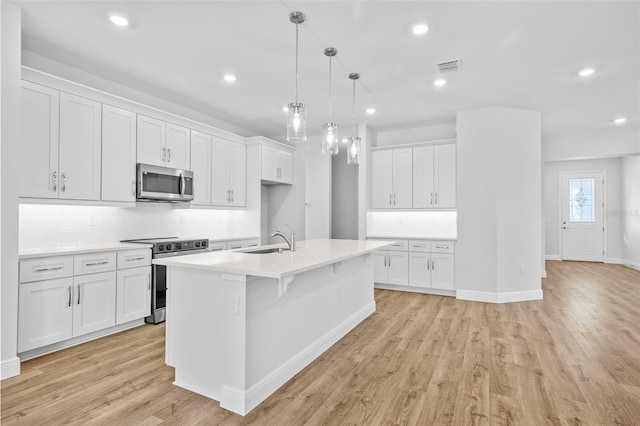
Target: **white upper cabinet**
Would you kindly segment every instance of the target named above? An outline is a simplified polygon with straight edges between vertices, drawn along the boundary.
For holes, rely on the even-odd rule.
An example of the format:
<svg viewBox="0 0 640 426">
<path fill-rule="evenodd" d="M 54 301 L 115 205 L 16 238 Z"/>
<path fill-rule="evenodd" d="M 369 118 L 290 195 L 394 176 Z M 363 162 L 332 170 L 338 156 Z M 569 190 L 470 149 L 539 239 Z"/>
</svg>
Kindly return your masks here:
<svg viewBox="0 0 640 426">
<path fill-rule="evenodd" d="M 293 153 L 268 146 L 262 144 L 261 149 L 261 180 L 269 184 L 274 183 L 291 184 L 292 182 L 293 168 Z"/>
<path fill-rule="evenodd" d="M 20 163 L 19 196 L 24 197 L 47 198 L 58 198 L 58 150 L 59 106 L 59 91 L 43 86 L 23 81 L 21 95 L 21 120 Z"/>
<path fill-rule="evenodd" d="M 212 146 L 212 205 L 225 206 L 246 206 L 246 146 L 241 144 L 213 137 Z"/>
<path fill-rule="evenodd" d="M 212 139 L 210 135 L 200 132 L 191 130 L 191 170 L 194 174 L 194 198 L 191 202 L 191 205 L 201 205 L 206 206 L 211 205 L 211 188 L 212 180 L 211 176 L 212 170 Z"/>
<path fill-rule="evenodd" d="M 400 149 L 395 149 L 376 151 L 372 153 L 372 195 L 374 208 L 412 208 L 412 148 L 402 148 Z"/>
<path fill-rule="evenodd" d="M 166 166 L 178 169 L 190 170 L 190 129 L 169 123 L 167 123 L 166 132 L 166 143 L 167 157 Z"/>
<path fill-rule="evenodd" d="M 443 145 L 413 147 L 413 163 L 414 167 L 413 178 L 413 208 L 454 208 L 456 204 L 456 144 L 445 144 Z"/>
<path fill-rule="evenodd" d="M 190 130 L 186 128 L 142 115 L 138 115 L 137 162 L 171 168 L 190 170 Z"/>
<path fill-rule="evenodd" d="M 104 104 L 102 112 L 102 182 L 101 199 L 105 201 L 136 202 L 136 113 Z"/>
<path fill-rule="evenodd" d="M 100 200 L 101 158 L 101 104 L 95 101 L 61 92 L 60 98 L 59 175 L 60 188 L 59 198 L 82 200 Z"/>
</svg>

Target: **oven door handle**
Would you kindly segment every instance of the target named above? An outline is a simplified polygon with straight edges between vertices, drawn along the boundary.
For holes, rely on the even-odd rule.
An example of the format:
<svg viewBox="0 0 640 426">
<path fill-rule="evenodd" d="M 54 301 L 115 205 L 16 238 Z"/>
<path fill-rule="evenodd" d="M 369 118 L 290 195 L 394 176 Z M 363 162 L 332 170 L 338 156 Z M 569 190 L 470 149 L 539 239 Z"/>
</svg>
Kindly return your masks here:
<svg viewBox="0 0 640 426">
<path fill-rule="evenodd" d="M 179 188 L 181 198 L 182 197 L 184 197 L 185 189 L 185 179 L 184 174 L 180 174 L 180 183 Z"/>
</svg>

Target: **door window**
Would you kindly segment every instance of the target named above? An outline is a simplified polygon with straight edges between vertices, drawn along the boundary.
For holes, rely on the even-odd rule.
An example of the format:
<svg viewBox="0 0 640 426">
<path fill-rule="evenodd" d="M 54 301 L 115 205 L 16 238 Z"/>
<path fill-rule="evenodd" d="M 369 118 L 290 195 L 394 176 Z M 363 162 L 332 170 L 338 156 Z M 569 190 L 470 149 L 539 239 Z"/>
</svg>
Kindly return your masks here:
<svg viewBox="0 0 640 426">
<path fill-rule="evenodd" d="M 594 193 L 595 179 L 589 178 L 585 179 L 569 179 L 569 222 L 595 222 L 595 210 Z"/>
</svg>

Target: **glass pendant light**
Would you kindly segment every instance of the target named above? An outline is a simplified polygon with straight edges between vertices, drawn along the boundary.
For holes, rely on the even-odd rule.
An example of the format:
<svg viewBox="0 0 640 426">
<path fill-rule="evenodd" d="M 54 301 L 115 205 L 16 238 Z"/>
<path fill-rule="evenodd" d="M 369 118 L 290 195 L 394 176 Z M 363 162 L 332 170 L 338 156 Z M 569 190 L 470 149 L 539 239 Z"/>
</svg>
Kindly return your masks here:
<svg viewBox="0 0 640 426">
<path fill-rule="evenodd" d="M 352 136 L 348 142 L 347 155 L 347 165 L 358 165 L 360 157 L 360 149 L 361 137 L 356 136 L 355 127 L 355 87 L 356 81 L 361 76 L 357 73 L 350 73 L 349 77 L 353 82 L 353 97 L 352 120 Z"/>
<path fill-rule="evenodd" d="M 304 22 L 306 17 L 302 12 L 296 11 L 289 15 L 290 22 L 294 23 L 296 26 L 296 71 L 295 94 L 295 102 L 288 104 L 287 137 L 287 141 L 294 142 L 301 142 L 306 141 L 306 111 L 303 103 L 298 102 L 298 25 Z"/>
<path fill-rule="evenodd" d="M 327 155 L 337 155 L 339 150 L 339 145 L 338 124 L 332 122 L 331 82 L 331 65 L 332 57 L 337 55 L 337 49 L 333 48 L 326 48 L 323 53 L 329 57 L 329 121 L 323 124 L 322 141 L 322 154 Z"/>
</svg>

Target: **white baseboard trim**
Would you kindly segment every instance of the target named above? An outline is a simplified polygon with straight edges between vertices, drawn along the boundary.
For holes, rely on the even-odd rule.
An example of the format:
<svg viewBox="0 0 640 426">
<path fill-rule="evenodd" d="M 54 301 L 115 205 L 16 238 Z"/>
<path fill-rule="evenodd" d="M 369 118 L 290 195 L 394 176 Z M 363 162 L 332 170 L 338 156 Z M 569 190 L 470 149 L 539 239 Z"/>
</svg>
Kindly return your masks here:
<svg viewBox="0 0 640 426">
<path fill-rule="evenodd" d="M 640 263 L 634 262 L 624 259 L 622 259 L 621 263 L 624 265 L 637 270 L 640 270 Z"/>
<path fill-rule="evenodd" d="M 561 255 L 551 255 L 547 254 L 546 256 L 545 254 L 545 260 L 557 261 L 561 261 L 562 260 L 560 256 Z"/>
<path fill-rule="evenodd" d="M 517 292 L 494 293 L 488 292 L 483 292 L 464 290 L 456 290 L 456 299 L 490 303 L 506 303 L 527 301 L 542 300 L 543 298 L 543 290 L 537 290 Z"/>
<path fill-rule="evenodd" d="M 623 259 L 617 258 L 606 258 L 604 261 L 604 263 L 611 264 L 623 264 Z"/>
<path fill-rule="evenodd" d="M 17 357 L 10 358 L 6 360 L 2 360 L 0 364 L 0 380 L 4 380 L 8 378 L 20 375 L 20 359 L 16 356 Z"/>
<path fill-rule="evenodd" d="M 541 273 L 541 277 L 543 278 L 547 278 L 547 273 L 546 269 L 543 269 Z"/>
<path fill-rule="evenodd" d="M 379 283 L 375 283 L 374 287 L 378 289 L 382 289 L 395 291 L 414 292 L 414 293 L 429 294 L 444 296 L 451 296 L 455 298 L 456 294 L 455 290 L 449 290 L 429 288 L 406 286 L 395 285 Z"/>
<path fill-rule="evenodd" d="M 245 392 L 223 385 L 221 389 L 220 402 L 221 407 L 242 415 L 245 415 L 266 399 L 279 388 L 343 337 L 360 323 L 376 311 L 375 301 L 371 301 L 340 324 L 318 339 L 309 346 L 278 367 Z"/>
</svg>

